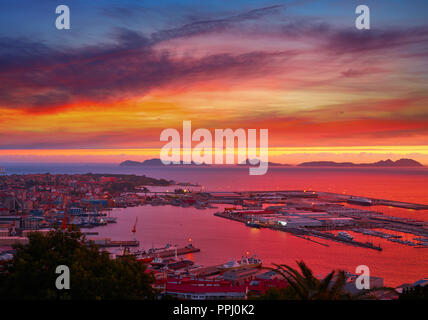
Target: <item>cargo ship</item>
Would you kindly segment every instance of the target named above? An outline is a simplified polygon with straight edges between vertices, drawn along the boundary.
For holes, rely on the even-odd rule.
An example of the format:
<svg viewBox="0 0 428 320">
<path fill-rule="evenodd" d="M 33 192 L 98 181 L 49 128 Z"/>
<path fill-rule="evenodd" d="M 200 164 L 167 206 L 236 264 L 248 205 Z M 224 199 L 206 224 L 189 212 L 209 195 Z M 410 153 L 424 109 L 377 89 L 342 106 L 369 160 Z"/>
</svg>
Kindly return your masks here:
<svg viewBox="0 0 428 320">
<path fill-rule="evenodd" d="M 197 248 L 195 248 L 191 243 L 181 248 L 177 248 L 170 246 L 172 245 L 168 245 L 163 248 L 157 249 L 148 249 L 146 257 L 162 257 L 160 258 L 172 257 L 176 255 L 183 255 L 185 254 L 198 252 L 201 250 Z"/>
<path fill-rule="evenodd" d="M 153 268 L 158 269 L 162 269 L 177 270 L 192 266 L 194 263 L 193 261 L 185 259 L 181 260 L 173 259 L 164 259 L 157 257 L 150 262 L 150 263 Z"/>
</svg>

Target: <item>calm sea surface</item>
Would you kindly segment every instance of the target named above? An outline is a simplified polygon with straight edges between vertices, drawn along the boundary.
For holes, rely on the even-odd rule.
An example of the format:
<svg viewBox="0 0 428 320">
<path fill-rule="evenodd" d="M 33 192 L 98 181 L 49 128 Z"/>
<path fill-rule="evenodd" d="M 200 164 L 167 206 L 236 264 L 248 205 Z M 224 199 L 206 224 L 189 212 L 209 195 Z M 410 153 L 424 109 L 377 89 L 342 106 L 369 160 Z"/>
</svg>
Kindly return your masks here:
<svg viewBox="0 0 428 320">
<path fill-rule="evenodd" d="M 213 216 L 213 213 L 224 208 L 202 210 L 167 206 L 144 206 L 123 209 L 114 209 L 110 215 L 118 217 L 118 223 L 91 230 L 98 231 L 100 237 L 110 237 L 114 239 L 123 240 L 132 238 L 131 230 L 137 216 L 138 220 L 136 237 L 144 248 L 163 246 L 167 243 L 185 245 L 190 237 L 194 245 L 200 248 L 201 252 L 186 256 L 198 264 L 211 265 L 223 263 L 248 252 L 260 256 L 266 265 L 273 263 L 285 263 L 293 265 L 296 260 L 303 260 L 318 274 L 324 275 L 332 269 L 340 268 L 353 272 L 358 265 L 368 265 L 372 275 L 383 277 L 386 285 L 394 286 L 428 277 L 428 249 L 420 249 L 392 243 L 383 239 L 351 233 L 357 240 L 373 242 L 382 246 L 383 252 L 353 247 L 323 240 L 330 247 L 325 247 L 293 236 L 289 234 L 265 229 L 251 229 L 239 223 Z M 249 176 L 247 168 L 122 168 L 116 165 L 106 164 L 95 165 L 91 164 L 16 164 L 0 163 L 0 167 L 5 167 L 8 173 L 117 173 L 142 174 L 153 177 L 171 179 L 182 182 L 200 183 L 209 191 L 275 190 L 309 189 L 428 204 L 428 168 L 321 168 L 271 167 L 265 176 Z M 428 221 L 428 211 L 415 211 L 382 207 L 372 207 L 388 214 Z M 402 234 L 403 238 L 411 240 L 414 236 Z"/>
</svg>

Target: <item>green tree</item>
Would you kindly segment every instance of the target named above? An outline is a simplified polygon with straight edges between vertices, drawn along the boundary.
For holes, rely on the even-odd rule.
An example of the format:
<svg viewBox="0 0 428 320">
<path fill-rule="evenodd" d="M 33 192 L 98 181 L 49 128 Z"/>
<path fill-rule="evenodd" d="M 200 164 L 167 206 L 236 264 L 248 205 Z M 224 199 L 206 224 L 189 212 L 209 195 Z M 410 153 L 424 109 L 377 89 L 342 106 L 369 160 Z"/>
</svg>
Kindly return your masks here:
<svg viewBox="0 0 428 320">
<path fill-rule="evenodd" d="M 45 235 L 38 233 L 29 234 L 29 245 L 15 245 L 16 253 L 12 261 L 0 270 L 0 299 L 134 299 L 149 299 L 155 297 L 151 284 L 153 280 L 152 276 L 144 272 L 147 268 L 132 257 L 112 260 L 106 251 L 100 252 L 97 246 L 86 244 L 81 233 L 77 231 L 65 231 L 58 229 Z M 54 284 L 59 275 L 54 272 L 59 265 L 67 265 L 70 270 L 70 290 L 58 290 Z"/>
<path fill-rule="evenodd" d="M 270 268 L 281 275 L 287 281 L 288 287 L 281 289 L 270 289 L 260 298 L 265 299 L 279 299 L 302 300 L 336 300 L 371 299 L 375 299 L 374 293 L 385 291 L 395 291 L 394 289 L 385 287 L 363 290 L 357 294 L 351 294 L 345 290 L 346 282 L 346 275 L 344 270 L 335 270 L 331 272 L 323 279 L 317 279 L 313 274 L 312 270 L 302 261 L 297 262 L 300 271 L 284 264 L 280 265 L 275 265 L 277 268 Z"/>
</svg>

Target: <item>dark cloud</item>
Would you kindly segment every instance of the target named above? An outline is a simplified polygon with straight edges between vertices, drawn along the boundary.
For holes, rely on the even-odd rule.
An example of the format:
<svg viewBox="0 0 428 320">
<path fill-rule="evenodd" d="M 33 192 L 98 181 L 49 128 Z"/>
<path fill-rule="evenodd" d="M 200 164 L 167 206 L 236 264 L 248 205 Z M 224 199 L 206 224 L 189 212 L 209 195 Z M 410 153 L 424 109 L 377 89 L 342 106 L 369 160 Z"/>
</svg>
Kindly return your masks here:
<svg viewBox="0 0 428 320">
<path fill-rule="evenodd" d="M 246 74 L 258 71 L 256 66 L 263 66 L 276 56 L 286 55 L 286 53 L 265 53 L 257 51 L 239 55 L 227 54 L 212 55 L 200 58 L 185 58 L 177 59 L 167 51 L 160 52 L 153 49 L 149 40 L 140 34 L 133 31 L 120 29 L 115 32 L 116 44 L 95 46 L 61 51 L 45 47 L 33 42 L 21 40 L 21 44 L 17 49 L 17 55 L 6 53 L 0 55 L 0 100 L 4 106 L 26 108 L 36 112 L 66 104 L 83 100 L 101 102 L 106 102 L 132 95 L 143 95 L 154 88 L 177 83 L 189 83 L 211 79 L 213 76 L 220 77 L 233 73 Z M 14 44 L 14 39 L 2 39 L 1 43 L 6 46 Z M 21 46 L 25 47 L 25 51 L 19 51 Z"/>
<path fill-rule="evenodd" d="M 286 59 L 299 53 L 293 52 L 268 52 L 255 49 L 245 54 L 215 54 L 202 57 L 177 57 L 168 51 L 159 51 L 154 48 L 156 44 L 167 40 L 212 32 L 246 21 L 256 20 L 277 12 L 283 6 L 271 6 L 216 20 L 197 21 L 174 29 L 160 31 L 147 36 L 139 32 L 127 29 L 117 29 L 112 32 L 109 44 L 102 44 L 77 48 L 51 47 L 39 42 L 24 39 L 0 38 L 0 99 L 2 108 L 23 108 L 33 112 L 48 110 L 81 101 L 108 102 L 136 95 L 143 96 L 153 89 L 171 85 L 185 86 L 193 83 L 232 76 L 239 78 L 264 75 L 270 70 L 278 72 L 274 65 L 277 59 Z M 357 53 L 363 55 L 367 53 L 401 47 L 408 49 L 410 44 L 419 44 L 426 45 L 428 41 L 428 28 L 423 26 L 405 29 L 372 30 L 368 32 L 356 30 L 342 30 L 325 23 L 317 23 L 306 20 L 290 21 L 279 29 L 269 28 L 262 30 L 267 36 L 280 33 L 284 39 L 294 39 L 311 42 L 319 53 L 330 59 L 331 54 L 344 55 Z M 358 70 L 350 69 L 341 73 L 345 77 L 356 77 L 362 72 L 371 73 L 373 69 Z"/>
<path fill-rule="evenodd" d="M 408 45 L 423 44 L 427 45 L 428 41 L 428 27 L 423 26 L 404 29 L 386 29 L 388 30 L 375 29 L 368 31 L 362 31 L 355 29 L 332 31 L 328 33 L 327 43 L 325 47 L 331 52 L 336 54 L 353 53 L 368 53 L 376 51 L 386 50 L 401 47 L 405 47 Z"/>
<path fill-rule="evenodd" d="M 380 73 L 385 71 L 383 69 L 377 68 L 372 67 L 372 68 L 353 69 L 351 68 L 341 72 L 342 76 L 346 78 L 353 78 L 358 77 L 375 74 Z"/>
<path fill-rule="evenodd" d="M 200 21 L 177 28 L 153 33 L 149 38 L 136 31 L 125 29 L 117 29 L 111 34 L 114 44 L 81 47 L 77 49 L 48 47 L 42 43 L 24 39 L 0 38 L 0 99 L 3 107 L 24 108 L 37 112 L 82 100 L 97 101 L 108 101 L 132 94 L 144 95 L 153 88 L 181 81 L 191 82 L 193 76 L 201 80 L 205 77 L 223 74 L 239 69 L 244 73 L 251 72 L 259 64 L 268 62 L 265 58 L 279 54 L 252 52 L 242 55 L 224 54 L 192 59 L 190 58 L 176 59 L 168 52 L 157 52 L 152 47 L 161 41 L 212 31 L 219 27 L 247 20 L 258 19 L 277 10 L 282 6 L 274 6 L 254 10 L 219 20 Z M 121 11 L 117 14 L 124 15 L 130 13 Z"/>
<path fill-rule="evenodd" d="M 283 6 L 279 5 L 267 7 L 253 10 L 240 14 L 221 19 L 212 20 L 198 21 L 176 28 L 160 31 L 152 34 L 151 36 L 153 41 L 163 41 L 176 38 L 197 35 L 210 32 L 224 30 L 239 22 L 259 19 L 265 16 L 278 12 Z"/>
</svg>

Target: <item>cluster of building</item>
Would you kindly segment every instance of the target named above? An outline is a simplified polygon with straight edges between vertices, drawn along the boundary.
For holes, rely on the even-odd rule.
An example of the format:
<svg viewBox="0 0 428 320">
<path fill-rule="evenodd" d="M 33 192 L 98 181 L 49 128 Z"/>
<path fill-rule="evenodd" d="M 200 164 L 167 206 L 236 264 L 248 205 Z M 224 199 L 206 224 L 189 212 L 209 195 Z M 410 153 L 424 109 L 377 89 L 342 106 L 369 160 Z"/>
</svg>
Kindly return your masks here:
<svg viewBox="0 0 428 320">
<path fill-rule="evenodd" d="M 228 271 L 215 277 L 210 277 L 202 278 L 191 276 L 162 277 L 161 273 L 156 274 L 155 288 L 161 292 L 161 295 L 167 295 L 178 299 L 195 300 L 200 300 L 223 299 L 227 300 L 240 299 L 246 299 L 250 297 L 260 297 L 266 294 L 269 290 L 274 289 L 279 290 L 287 288 L 290 284 L 280 274 L 274 271 L 263 271 L 260 269 L 246 268 Z M 343 289 L 346 294 L 357 295 L 360 291 L 357 286 L 358 275 L 346 272 L 346 283 Z M 389 300 L 398 298 L 399 289 L 396 293 L 385 290 L 379 290 L 373 294 L 379 299 Z M 383 278 L 370 276 L 370 288 L 382 288 L 384 285 Z"/>
<path fill-rule="evenodd" d="M 313 236 L 352 245 L 381 250 L 370 243 L 361 243 L 345 232 L 331 233 L 332 230 L 351 230 L 397 241 L 391 234 L 371 230 L 378 228 L 409 232 L 418 236 L 418 246 L 428 246 L 428 223 L 405 218 L 389 217 L 375 211 L 358 208 L 358 205 L 370 205 L 374 202 L 339 195 L 302 191 L 254 192 L 191 192 L 186 184 L 171 192 L 152 192 L 144 186 L 151 185 L 172 185 L 171 181 L 159 180 L 139 176 L 125 175 L 117 175 L 75 174 L 71 175 L 30 174 L 26 175 L 0 175 L 0 263 L 12 259 L 14 251 L 11 246 L 16 243 L 28 244 L 28 232 L 47 232 L 57 225 L 75 225 L 86 228 L 114 222 L 116 218 L 109 216 L 107 212 L 112 208 L 145 205 L 169 205 L 204 209 L 216 204 L 230 204 L 234 206 L 214 215 L 244 223 L 249 227 L 266 228 L 288 232 L 311 241 Z M 182 299 L 244 299 L 265 294 L 271 288 L 284 289 L 288 284 L 277 272 L 260 270 L 261 263 L 258 259 L 233 261 L 222 266 L 188 269 L 184 272 L 178 270 L 193 265 L 193 262 L 178 260 L 159 262 L 159 251 L 156 255 L 140 257 L 143 262 L 156 266 L 147 270 L 155 275 L 155 286 L 163 294 Z M 138 242 L 132 243 L 102 239 L 100 246 L 138 246 Z M 357 275 L 347 274 L 346 290 L 351 293 L 355 293 Z M 383 286 L 383 278 L 371 277 L 371 286 Z M 164 248 L 163 253 L 171 251 Z M 385 296 L 381 298 L 395 298 Z M 400 203 L 399 205 L 412 206 Z"/>
<path fill-rule="evenodd" d="M 15 243 L 28 243 L 27 233 L 35 230 L 44 231 L 64 223 L 68 225 L 74 224 L 80 227 L 92 227 L 106 224 L 110 222 L 115 222 L 114 218 L 107 217 L 107 211 L 114 207 L 138 206 L 145 203 L 146 197 L 138 191 L 142 183 L 157 184 L 157 180 L 151 178 L 129 175 L 70 174 L 29 174 L 25 175 L 0 175 L 0 249 L 6 246 L 3 251 Z M 166 181 L 159 181 L 159 185 L 165 185 Z"/>
<path fill-rule="evenodd" d="M 188 276 L 182 277 L 174 277 L 160 278 L 156 279 L 155 286 L 161 293 L 161 295 L 168 295 L 178 299 L 197 300 L 226 299 L 224 300 L 242 299 L 246 299 L 250 296 L 260 296 L 266 293 L 270 289 L 279 289 L 287 287 L 287 281 L 279 276 L 279 274 L 272 271 L 266 272 L 260 272 L 260 270 L 248 268 L 249 269 L 234 270 L 228 271 L 221 275 L 214 278 L 197 278 Z"/>
</svg>

